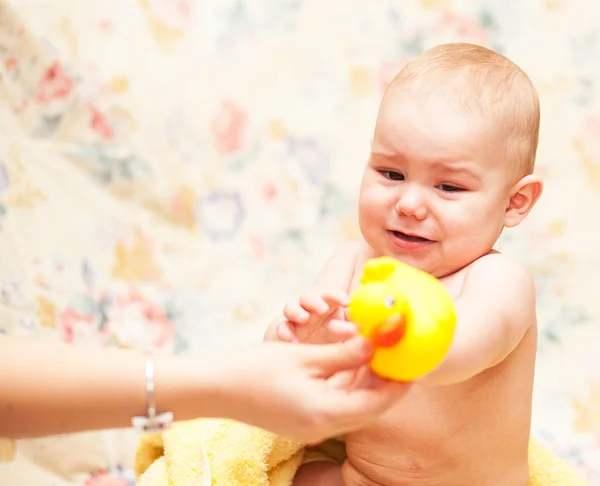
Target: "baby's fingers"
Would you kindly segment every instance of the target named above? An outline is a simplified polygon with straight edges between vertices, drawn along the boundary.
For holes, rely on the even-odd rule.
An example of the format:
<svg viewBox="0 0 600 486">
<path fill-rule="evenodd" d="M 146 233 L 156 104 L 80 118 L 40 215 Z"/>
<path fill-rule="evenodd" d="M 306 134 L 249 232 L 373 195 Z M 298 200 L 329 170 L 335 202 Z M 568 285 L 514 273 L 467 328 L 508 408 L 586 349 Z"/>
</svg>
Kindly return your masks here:
<svg viewBox="0 0 600 486">
<path fill-rule="evenodd" d="M 322 299 L 331 307 L 336 307 L 340 306 L 345 307 L 349 305 L 350 301 L 349 297 L 347 293 L 341 290 L 333 290 L 335 291 L 330 291 L 322 293 Z"/>
<path fill-rule="evenodd" d="M 309 313 L 315 314 L 319 316 L 324 316 L 331 310 L 331 306 L 324 299 L 321 295 L 313 293 L 307 293 L 300 297 L 299 304 L 303 309 Z"/>
<path fill-rule="evenodd" d="M 283 312 L 284 317 L 289 321 L 299 324 L 305 324 L 308 320 L 310 316 L 309 312 L 302 307 L 299 301 L 293 301 L 285 305 Z"/>
<path fill-rule="evenodd" d="M 278 325 L 276 329 L 277 336 L 280 341 L 289 342 L 297 342 L 298 340 L 296 335 L 295 328 L 294 324 L 286 321 Z"/>
<path fill-rule="evenodd" d="M 333 387 L 339 389 L 352 389 L 352 384 L 355 380 L 356 370 L 348 370 L 346 371 L 341 371 L 328 378 L 327 382 Z"/>
</svg>

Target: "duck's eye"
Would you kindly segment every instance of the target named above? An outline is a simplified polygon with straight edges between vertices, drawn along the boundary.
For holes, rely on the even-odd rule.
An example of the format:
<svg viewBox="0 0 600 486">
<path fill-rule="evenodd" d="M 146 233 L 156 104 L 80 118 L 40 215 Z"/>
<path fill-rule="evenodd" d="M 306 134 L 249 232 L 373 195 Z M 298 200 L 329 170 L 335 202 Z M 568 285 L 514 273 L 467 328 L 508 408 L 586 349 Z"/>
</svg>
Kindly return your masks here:
<svg viewBox="0 0 600 486">
<path fill-rule="evenodd" d="M 384 298 L 384 302 L 385 306 L 391 309 L 392 308 L 395 306 L 395 300 L 393 296 L 389 295 Z"/>
</svg>

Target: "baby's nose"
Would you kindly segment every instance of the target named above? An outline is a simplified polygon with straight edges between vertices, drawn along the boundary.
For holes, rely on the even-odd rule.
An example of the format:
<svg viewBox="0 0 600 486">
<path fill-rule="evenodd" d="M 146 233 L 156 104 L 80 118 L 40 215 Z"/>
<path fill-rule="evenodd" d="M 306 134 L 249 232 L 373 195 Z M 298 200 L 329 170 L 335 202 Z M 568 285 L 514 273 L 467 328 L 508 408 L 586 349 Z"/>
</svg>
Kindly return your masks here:
<svg viewBox="0 0 600 486">
<path fill-rule="evenodd" d="M 396 210 L 399 215 L 402 215 L 415 218 L 419 220 L 425 219 L 428 213 L 424 198 L 421 191 L 417 188 L 407 188 L 398 200 L 396 206 Z"/>
</svg>

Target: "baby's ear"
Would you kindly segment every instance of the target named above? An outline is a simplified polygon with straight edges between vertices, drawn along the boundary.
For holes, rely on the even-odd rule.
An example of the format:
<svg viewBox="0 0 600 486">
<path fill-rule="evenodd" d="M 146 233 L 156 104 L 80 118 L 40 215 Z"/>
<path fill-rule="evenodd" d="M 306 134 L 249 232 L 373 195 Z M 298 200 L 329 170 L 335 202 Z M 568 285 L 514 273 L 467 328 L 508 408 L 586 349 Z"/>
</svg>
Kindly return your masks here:
<svg viewBox="0 0 600 486">
<path fill-rule="evenodd" d="M 510 193 L 510 198 L 506 210 L 504 224 L 507 227 L 514 227 L 521 223 L 529 213 L 541 195 L 543 190 L 543 183 L 540 177 L 534 174 L 529 174 L 518 181 L 513 187 Z"/>
</svg>

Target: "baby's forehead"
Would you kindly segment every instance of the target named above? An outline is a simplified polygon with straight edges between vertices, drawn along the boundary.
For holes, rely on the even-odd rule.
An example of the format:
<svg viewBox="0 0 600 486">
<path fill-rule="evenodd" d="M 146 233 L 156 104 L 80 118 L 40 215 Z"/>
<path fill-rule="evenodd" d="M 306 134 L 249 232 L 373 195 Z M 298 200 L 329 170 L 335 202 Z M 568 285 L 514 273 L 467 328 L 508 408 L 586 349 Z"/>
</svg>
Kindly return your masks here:
<svg viewBox="0 0 600 486">
<path fill-rule="evenodd" d="M 372 143 L 372 154 L 403 166 L 421 167 L 434 171 L 460 172 L 465 167 L 481 178 L 490 173 L 497 174 L 506 179 L 511 178 L 514 164 L 509 163 L 510 156 L 507 152 L 507 141 L 497 123 L 476 114 L 457 112 L 448 107 L 439 109 L 445 111 L 444 115 L 435 113 L 437 108 L 428 112 L 409 109 L 406 113 L 392 112 L 389 118 L 384 112 L 378 121 Z"/>
<path fill-rule="evenodd" d="M 376 120 L 376 133 L 385 130 L 397 130 L 408 131 L 412 128 L 435 139 L 445 141 L 457 138 L 468 138 L 470 142 L 479 142 L 500 149 L 507 143 L 509 138 L 521 139 L 524 133 L 530 140 L 531 130 L 527 130 L 531 118 L 526 111 L 520 110 L 510 101 L 482 99 L 471 93 L 458 92 L 450 87 L 420 91 L 410 87 L 398 86 L 387 91 L 382 101 Z"/>
<path fill-rule="evenodd" d="M 489 82 L 475 88 L 473 80 L 463 75 L 456 75 L 443 78 L 423 75 L 423 78 L 417 77 L 411 80 L 397 81 L 390 85 L 383 98 L 381 104 L 384 110 L 407 109 L 411 107 L 420 111 L 424 109 L 431 111 L 450 113 L 457 117 L 463 117 L 482 116 L 490 118 L 506 111 L 514 103 L 511 98 L 502 94 L 502 90 L 494 83 Z"/>
<path fill-rule="evenodd" d="M 395 139 L 407 139 L 414 138 L 413 142 L 419 139 L 427 140 L 429 148 L 434 149 L 439 146 L 443 147 L 453 143 L 460 138 L 468 141 L 460 141 L 461 145 L 481 142 L 490 143 L 500 143 L 501 124 L 497 122 L 491 113 L 486 116 L 479 112 L 465 109 L 460 103 L 456 103 L 443 96 L 435 94 L 426 97 L 414 96 L 409 92 L 398 92 L 397 94 L 391 93 L 382 102 L 376 121 L 375 136 L 387 139 L 391 142 Z"/>
<path fill-rule="evenodd" d="M 421 131 L 434 133 L 433 139 L 445 134 L 448 140 L 466 138 L 463 132 L 470 132 L 470 141 L 481 141 L 497 153 L 503 154 L 507 167 L 513 165 L 521 171 L 532 173 L 538 144 L 540 111 L 537 91 L 528 76 L 515 64 L 503 56 L 481 46 L 464 43 L 441 44 L 424 52 L 406 65 L 391 82 L 384 95 L 376 123 L 376 131 L 388 131 L 409 124 L 420 125 Z"/>
</svg>

